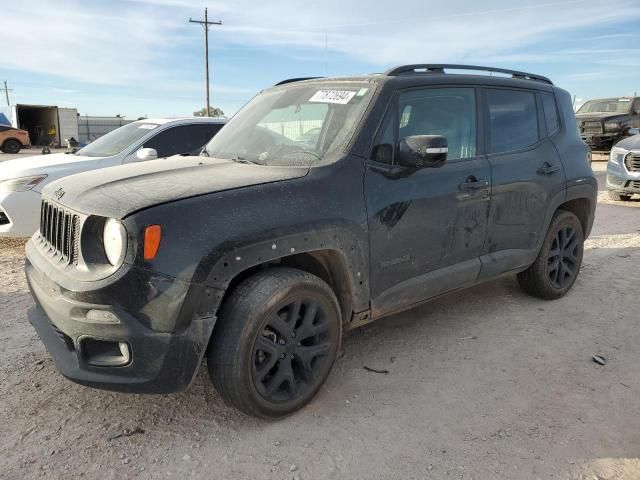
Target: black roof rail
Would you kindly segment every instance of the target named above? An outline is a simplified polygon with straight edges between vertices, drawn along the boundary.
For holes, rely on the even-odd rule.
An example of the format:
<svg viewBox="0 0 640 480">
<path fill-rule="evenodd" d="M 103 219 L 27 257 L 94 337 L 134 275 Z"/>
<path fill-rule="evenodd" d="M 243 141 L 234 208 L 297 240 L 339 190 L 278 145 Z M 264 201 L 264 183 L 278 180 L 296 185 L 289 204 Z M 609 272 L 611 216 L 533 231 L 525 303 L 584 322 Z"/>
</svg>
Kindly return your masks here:
<svg viewBox="0 0 640 480">
<path fill-rule="evenodd" d="M 275 86 L 283 85 L 285 84 L 314 79 L 322 78 L 324 77 L 301 77 L 297 78 L 292 78 L 283 80 L 275 84 Z"/>
<path fill-rule="evenodd" d="M 539 81 L 553 85 L 553 82 L 548 78 L 540 75 L 500 68 L 469 65 L 447 64 L 413 64 L 395 67 L 385 72 L 384 75 L 389 76 L 397 76 L 414 73 L 445 73 L 445 69 L 450 70 L 470 70 L 510 74 L 512 78 L 519 79 Z"/>
</svg>

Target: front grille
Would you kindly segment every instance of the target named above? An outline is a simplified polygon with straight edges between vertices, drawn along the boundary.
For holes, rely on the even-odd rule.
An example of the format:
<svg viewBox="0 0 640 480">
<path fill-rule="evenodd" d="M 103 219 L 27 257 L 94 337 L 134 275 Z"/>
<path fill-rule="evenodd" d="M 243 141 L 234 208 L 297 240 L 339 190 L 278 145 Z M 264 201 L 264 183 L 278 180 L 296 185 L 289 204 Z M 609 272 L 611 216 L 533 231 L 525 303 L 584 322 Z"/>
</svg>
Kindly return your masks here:
<svg viewBox="0 0 640 480">
<path fill-rule="evenodd" d="M 10 223 L 10 222 L 5 212 L 0 210 L 0 226 L 7 225 Z"/>
<path fill-rule="evenodd" d="M 600 122 L 586 121 L 582 123 L 582 130 L 581 128 L 582 133 L 601 134 L 603 133 L 603 127 L 601 123 Z"/>
<path fill-rule="evenodd" d="M 626 184 L 626 188 L 640 190 L 640 181 L 636 180 L 632 181 L 630 181 Z"/>
<path fill-rule="evenodd" d="M 79 245 L 79 233 L 80 220 L 79 216 L 68 211 L 43 199 L 41 207 L 40 236 L 50 250 L 54 255 L 58 255 L 67 264 L 77 264 Z"/>
<path fill-rule="evenodd" d="M 625 164 L 629 172 L 640 172 L 640 154 L 627 154 L 625 160 Z"/>
</svg>

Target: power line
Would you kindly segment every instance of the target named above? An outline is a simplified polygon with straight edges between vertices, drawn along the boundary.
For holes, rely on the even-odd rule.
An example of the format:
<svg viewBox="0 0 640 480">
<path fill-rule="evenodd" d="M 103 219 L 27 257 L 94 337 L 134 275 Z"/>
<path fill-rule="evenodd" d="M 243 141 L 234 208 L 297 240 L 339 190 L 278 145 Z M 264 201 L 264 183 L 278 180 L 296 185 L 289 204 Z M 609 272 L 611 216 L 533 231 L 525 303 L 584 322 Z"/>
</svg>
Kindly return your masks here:
<svg viewBox="0 0 640 480">
<path fill-rule="evenodd" d="M 6 79 L 4 82 L 4 88 L 6 100 L 7 106 L 10 106 L 9 94 L 8 93 L 9 91 L 13 91 L 13 90 L 8 88 Z"/>
<path fill-rule="evenodd" d="M 209 27 L 212 25 L 222 25 L 222 21 L 208 21 L 208 13 L 207 8 L 205 8 L 204 21 L 200 20 L 194 20 L 190 18 L 188 23 L 195 23 L 199 24 L 204 27 L 205 35 L 205 60 L 206 82 L 206 111 L 207 117 L 211 117 L 210 104 L 209 81 L 209 64 L 208 41 L 208 37 Z"/>
</svg>

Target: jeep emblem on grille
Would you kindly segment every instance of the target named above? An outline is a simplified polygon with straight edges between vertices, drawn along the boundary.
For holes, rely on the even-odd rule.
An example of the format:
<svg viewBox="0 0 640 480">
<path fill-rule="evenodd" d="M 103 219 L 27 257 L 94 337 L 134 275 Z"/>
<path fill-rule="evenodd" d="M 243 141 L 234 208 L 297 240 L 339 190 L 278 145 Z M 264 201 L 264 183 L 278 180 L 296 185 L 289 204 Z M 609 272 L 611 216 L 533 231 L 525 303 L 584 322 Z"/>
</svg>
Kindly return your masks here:
<svg viewBox="0 0 640 480">
<path fill-rule="evenodd" d="M 54 193 L 55 198 L 58 200 L 59 200 L 64 196 L 66 192 L 61 188 L 58 188 Z"/>
</svg>

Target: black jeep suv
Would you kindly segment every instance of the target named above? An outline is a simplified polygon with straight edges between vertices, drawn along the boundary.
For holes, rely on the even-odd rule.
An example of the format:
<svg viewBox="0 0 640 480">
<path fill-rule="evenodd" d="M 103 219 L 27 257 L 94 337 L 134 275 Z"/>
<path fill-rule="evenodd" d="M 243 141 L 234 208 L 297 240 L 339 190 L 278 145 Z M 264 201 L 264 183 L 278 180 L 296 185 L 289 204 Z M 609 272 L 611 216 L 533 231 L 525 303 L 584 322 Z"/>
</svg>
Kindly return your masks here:
<svg viewBox="0 0 640 480">
<path fill-rule="evenodd" d="M 37 304 L 28 315 L 59 369 L 67 377 L 84 385 L 127 392 L 160 393 L 180 391 L 191 383 L 205 355 L 213 383 L 225 400 L 248 414 L 277 418 L 297 410 L 312 398 L 328 376 L 338 352 L 343 330 L 410 308 L 444 294 L 507 274 L 517 274 L 524 291 L 546 300 L 561 297 L 572 287 L 581 266 L 584 240 L 591 230 L 596 202 L 596 182 L 588 161 L 588 149 L 578 134 L 570 96 L 543 76 L 483 67 L 444 65 L 409 65 L 379 75 L 285 81 L 255 96 L 197 156 L 134 164 L 69 177 L 49 185 L 43 193 L 41 227 L 27 245 L 26 276 Z M 469 70 L 490 71 L 498 75 L 468 74 Z"/>
<path fill-rule="evenodd" d="M 612 98 L 591 100 L 582 105 L 576 113 L 579 130 L 584 141 L 594 150 L 609 151 L 616 142 L 629 135 L 629 129 L 640 127 L 640 97 L 622 97 L 618 98 Z"/>
</svg>

